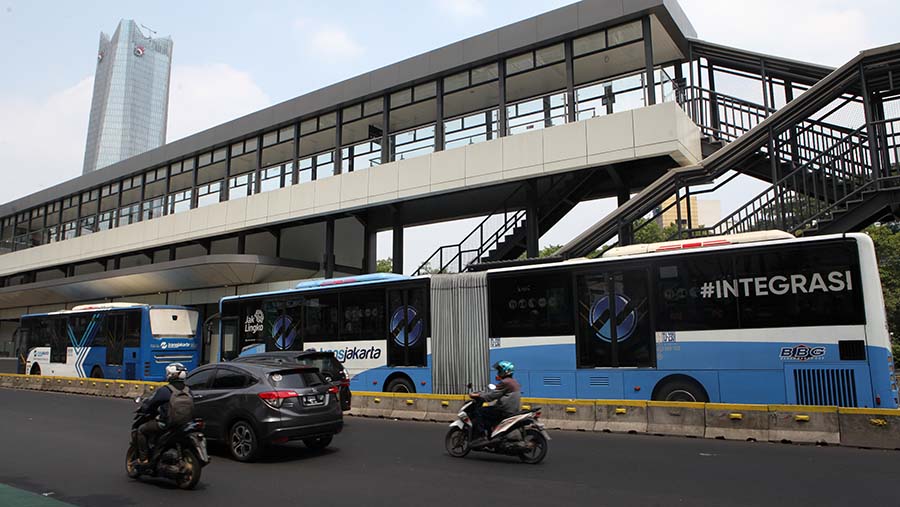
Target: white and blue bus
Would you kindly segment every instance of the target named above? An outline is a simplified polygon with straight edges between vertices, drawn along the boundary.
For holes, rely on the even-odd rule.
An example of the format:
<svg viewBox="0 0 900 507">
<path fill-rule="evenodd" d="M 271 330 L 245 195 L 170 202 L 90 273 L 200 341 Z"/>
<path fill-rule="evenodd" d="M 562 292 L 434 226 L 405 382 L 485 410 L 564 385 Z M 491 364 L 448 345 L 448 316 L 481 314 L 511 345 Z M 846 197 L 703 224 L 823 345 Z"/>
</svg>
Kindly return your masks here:
<svg viewBox="0 0 900 507">
<path fill-rule="evenodd" d="M 301 283 L 292 290 L 225 298 L 220 303 L 224 358 L 266 350 L 333 350 L 346 365 L 354 390 L 462 393 L 468 380 L 487 383 L 489 365 L 504 358 L 513 362 L 525 396 L 553 398 L 624 399 L 882 407 L 898 407 L 898 396 L 880 281 L 873 244 L 865 234 L 854 234 L 798 239 L 778 230 L 610 249 L 603 257 L 491 269 L 478 273 L 408 278 L 396 275 L 371 275 Z"/>
<path fill-rule="evenodd" d="M 129 303 L 106 303 L 77 306 L 70 310 L 21 316 L 16 338 L 19 372 L 23 374 L 134 380 L 160 381 L 165 379 L 165 366 L 173 362 L 182 362 L 189 370 L 199 365 L 200 326 L 198 312 L 185 307 L 149 305 Z"/>
</svg>

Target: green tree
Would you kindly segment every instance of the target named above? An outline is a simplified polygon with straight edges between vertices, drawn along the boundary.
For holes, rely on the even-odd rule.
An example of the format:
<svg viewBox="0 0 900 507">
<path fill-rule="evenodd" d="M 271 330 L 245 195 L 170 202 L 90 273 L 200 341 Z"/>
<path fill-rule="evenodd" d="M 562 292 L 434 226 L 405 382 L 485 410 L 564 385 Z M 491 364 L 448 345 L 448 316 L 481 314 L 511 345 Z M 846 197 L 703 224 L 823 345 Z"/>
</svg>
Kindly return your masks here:
<svg viewBox="0 0 900 507">
<path fill-rule="evenodd" d="M 376 262 L 376 272 L 383 273 L 388 273 L 392 272 L 393 265 L 392 258 L 388 258 L 386 259 L 378 259 Z"/>
<path fill-rule="evenodd" d="M 872 238 L 875 246 L 883 292 L 889 330 L 891 335 L 894 357 L 900 356 L 900 337 L 897 332 L 900 328 L 900 224 L 896 223 L 877 224 L 867 227 L 864 232 Z"/>
</svg>

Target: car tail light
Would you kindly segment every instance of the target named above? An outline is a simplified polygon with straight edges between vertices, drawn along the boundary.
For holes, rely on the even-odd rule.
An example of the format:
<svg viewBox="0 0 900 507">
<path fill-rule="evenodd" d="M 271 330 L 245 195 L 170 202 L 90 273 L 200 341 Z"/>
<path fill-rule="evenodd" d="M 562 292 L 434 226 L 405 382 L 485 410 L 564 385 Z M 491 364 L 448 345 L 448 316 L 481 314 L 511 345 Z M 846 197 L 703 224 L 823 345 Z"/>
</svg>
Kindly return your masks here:
<svg viewBox="0 0 900 507">
<path fill-rule="evenodd" d="M 328 393 L 333 394 L 338 394 L 339 392 L 339 388 L 336 386 L 330 386 L 328 389 Z"/>
<path fill-rule="evenodd" d="M 285 398 L 299 397 L 299 395 L 293 391 L 269 391 L 265 392 L 262 392 L 257 395 L 270 406 L 274 408 L 280 408 Z"/>
</svg>

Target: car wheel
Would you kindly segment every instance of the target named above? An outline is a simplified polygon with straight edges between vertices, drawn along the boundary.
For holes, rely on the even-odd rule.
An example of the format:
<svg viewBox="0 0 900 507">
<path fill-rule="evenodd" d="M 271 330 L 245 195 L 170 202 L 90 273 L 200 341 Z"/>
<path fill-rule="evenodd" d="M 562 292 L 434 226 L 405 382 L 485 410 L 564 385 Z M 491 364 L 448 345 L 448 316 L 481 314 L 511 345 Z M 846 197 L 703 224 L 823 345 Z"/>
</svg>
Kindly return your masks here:
<svg viewBox="0 0 900 507">
<path fill-rule="evenodd" d="M 233 424 L 229 432 L 229 449 L 233 458 L 238 461 L 245 462 L 252 461 L 257 455 L 259 448 L 258 441 L 254 430 L 250 424 L 245 421 L 239 421 Z"/>
<path fill-rule="evenodd" d="M 388 392 L 396 392 L 415 393 L 415 387 L 412 382 L 407 379 L 398 377 L 391 380 L 387 385 L 385 391 Z"/>
<path fill-rule="evenodd" d="M 304 439 L 303 442 L 307 448 L 316 451 L 322 450 L 326 448 L 332 442 L 333 436 L 325 436 L 323 437 L 319 437 L 307 439 Z"/>
</svg>

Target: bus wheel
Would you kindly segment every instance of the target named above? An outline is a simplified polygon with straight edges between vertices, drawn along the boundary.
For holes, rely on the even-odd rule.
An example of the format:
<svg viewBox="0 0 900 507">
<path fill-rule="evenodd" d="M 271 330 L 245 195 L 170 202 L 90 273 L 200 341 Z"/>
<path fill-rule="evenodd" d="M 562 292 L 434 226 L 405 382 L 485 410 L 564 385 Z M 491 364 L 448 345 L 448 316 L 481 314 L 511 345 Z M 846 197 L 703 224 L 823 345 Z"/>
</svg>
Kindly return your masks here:
<svg viewBox="0 0 900 507">
<path fill-rule="evenodd" d="M 415 388 L 411 381 L 405 378 L 398 377 L 391 380 L 387 385 L 385 389 L 386 392 L 395 392 L 416 393 Z"/>
<path fill-rule="evenodd" d="M 41 369 L 39 365 L 35 363 L 32 367 L 30 371 L 30 375 L 40 376 L 41 374 Z"/>
<path fill-rule="evenodd" d="M 681 378 L 675 378 L 667 380 L 657 389 L 653 398 L 656 401 L 695 402 L 709 402 L 708 397 L 704 389 L 696 382 L 686 377 Z"/>
<path fill-rule="evenodd" d="M 90 377 L 93 378 L 98 379 L 102 379 L 104 378 L 102 370 L 99 366 L 96 366 L 92 369 Z"/>
</svg>

